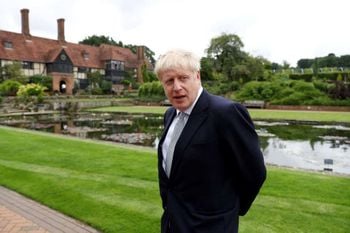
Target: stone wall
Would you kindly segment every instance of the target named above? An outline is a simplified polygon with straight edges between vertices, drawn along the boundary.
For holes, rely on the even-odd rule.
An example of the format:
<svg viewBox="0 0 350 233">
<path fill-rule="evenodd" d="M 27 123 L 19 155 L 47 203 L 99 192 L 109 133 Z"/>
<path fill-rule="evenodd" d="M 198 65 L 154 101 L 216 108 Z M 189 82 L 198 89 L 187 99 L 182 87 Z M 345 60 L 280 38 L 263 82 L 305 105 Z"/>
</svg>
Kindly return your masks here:
<svg viewBox="0 0 350 233">
<path fill-rule="evenodd" d="M 319 111 L 341 111 L 350 112 L 350 107 L 348 106 L 304 106 L 286 105 L 269 105 L 264 109 L 268 109 L 287 110 L 300 110 Z"/>
</svg>

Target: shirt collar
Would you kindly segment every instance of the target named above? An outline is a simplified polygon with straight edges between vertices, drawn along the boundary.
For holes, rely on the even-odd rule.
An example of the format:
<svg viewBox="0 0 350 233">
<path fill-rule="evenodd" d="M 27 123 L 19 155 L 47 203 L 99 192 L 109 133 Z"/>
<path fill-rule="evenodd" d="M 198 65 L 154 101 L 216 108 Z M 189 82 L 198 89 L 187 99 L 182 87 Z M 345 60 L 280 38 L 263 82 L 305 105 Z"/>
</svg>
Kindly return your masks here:
<svg viewBox="0 0 350 233">
<path fill-rule="evenodd" d="M 184 113 L 187 113 L 185 114 L 190 115 L 192 111 L 200 96 L 203 91 L 203 87 L 201 85 L 198 91 L 197 96 L 195 100 L 189 108 L 184 111 Z M 177 115 L 178 115 L 180 111 L 177 109 L 176 108 Z"/>
</svg>

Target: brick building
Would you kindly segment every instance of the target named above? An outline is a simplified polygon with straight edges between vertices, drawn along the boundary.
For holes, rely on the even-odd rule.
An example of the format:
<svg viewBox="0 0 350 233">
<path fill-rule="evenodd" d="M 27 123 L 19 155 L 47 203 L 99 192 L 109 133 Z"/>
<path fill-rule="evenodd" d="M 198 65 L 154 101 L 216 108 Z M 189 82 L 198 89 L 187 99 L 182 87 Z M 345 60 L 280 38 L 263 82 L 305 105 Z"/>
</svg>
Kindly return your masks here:
<svg viewBox="0 0 350 233">
<path fill-rule="evenodd" d="M 143 46 L 137 47 L 137 54 L 135 54 L 129 49 L 111 45 L 103 44 L 98 47 L 80 44 L 70 43 L 65 40 L 64 25 L 64 19 L 57 19 L 58 36 L 56 40 L 39 37 L 30 35 L 29 22 L 29 9 L 21 9 L 22 32 L 18 33 L 0 30 L 0 66 L 17 62 L 21 63 L 23 72 L 25 76 L 40 75 L 47 75 L 53 77 L 52 86 L 54 92 L 60 92 L 70 95 L 75 85 L 83 86 L 87 84 L 87 72 L 92 72 L 97 71 L 104 75 L 105 79 L 112 82 L 113 88 L 119 88 L 126 71 L 132 71 L 139 82 L 143 83 L 141 68 L 145 63 L 150 70 L 152 66 L 147 59 L 145 59 Z"/>
</svg>

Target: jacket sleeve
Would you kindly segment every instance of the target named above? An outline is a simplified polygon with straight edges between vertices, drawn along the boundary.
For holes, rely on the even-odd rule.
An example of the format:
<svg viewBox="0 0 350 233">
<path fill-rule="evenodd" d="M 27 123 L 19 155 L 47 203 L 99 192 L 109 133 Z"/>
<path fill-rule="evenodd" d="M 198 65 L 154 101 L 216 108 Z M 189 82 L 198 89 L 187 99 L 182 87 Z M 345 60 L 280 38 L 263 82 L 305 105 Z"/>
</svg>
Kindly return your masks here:
<svg viewBox="0 0 350 233">
<path fill-rule="evenodd" d="M 238 189 L 240 204 L 239 214 L 243 216 L 246 214 L 254 200 L 258 194 L 260 189 L 266 178 L 266 170 L 263 156 L 260 148 L 258 136 L 256 132 L 252 121 L 247 110 L 241 105 L 237 103 L 233 103 L 228 107 L 226 107 L 222 116 L 224 118 L 221 123 L 221 129 L 224 135 L 223 139 L 228 147 L 232 163 L 232 167 L 235 178 L 235 183 Z"/>
</svg>

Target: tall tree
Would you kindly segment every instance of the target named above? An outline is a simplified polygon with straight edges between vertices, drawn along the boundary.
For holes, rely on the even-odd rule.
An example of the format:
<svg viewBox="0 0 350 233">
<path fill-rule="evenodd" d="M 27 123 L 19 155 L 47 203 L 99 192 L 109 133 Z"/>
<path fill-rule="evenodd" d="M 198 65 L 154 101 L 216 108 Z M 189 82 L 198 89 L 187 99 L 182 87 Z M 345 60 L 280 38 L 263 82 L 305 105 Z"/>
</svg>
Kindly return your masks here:
<svg viewBox="0 0 350 233">
<path fill-rule="evenodd" d="M 249 75 L 245 81 L 249 81 L 254 80 L 256 81 L 261 80 L 264 78 L 264 67 L 265 65 L 268 66 L 266 58 L 260 57 L 247 56 L 247 58 L 245 62 L 245 64 L 247 68 L 248 71 L 249 69 Z"/>
<path fill-rule="evenodd" d="M 28 79 L 27 77 L 26 79 L 21 69 L 22 65 L 20 64 L 22 63 L 16 62 L 12 64 L 7 64 L 1 67 L 0 65 L 0 82 L 4 81 L 9 79 L 21 82 L 21 83 L 25 83 L 29 80 Z"/>
<path fill-rule="evenodd" d="M 151 49 L 146 46 L 144 46 L 145 50 L 145 54 L 146 58 L 148 58 L 150 62 L 154 65 L 156 61 L 154 57 L 155 55 L 155 51 L 154 53 Z M 129 44 L 122 47 L 128 48 L 135 53 L 137 53 L 137 47 L 139 46 L 135 45 Z"/>
<path fill-rule="evenodd" d="M 342 67 L 350 67 L 350 55 L 342 55 L 341 57 L 340 55 L 339 61 L 339 65 Z"/>
<path fill-rule="evenodd" d="M 321 57 L 318 59 L 320 69 L 322 67 L 338 67 L 339 62 L 339 58 L 335 56 L 335 54 L 334 53 L 330 53 L 330 54 L 327 55 L 329 56 Z"/>
<path fill-rule="evenodd" d="M 223 33 L 222 35 L 211 39 L 210 45 L 208 49 L 206 50 L 208 58 L 213 58 L 215 62 L 214 63 L 214 68 L 216 71 L 224 73 L 230 80 L 234 80 L 234 74 L 237 72 L 233 68 L 236 64 L 241 64 L 247 55 L 242 49 L 244 45 L 238 35 L 233 34 L 229 34 Z"/>
<path fill-rule="evenodd" d="M 201 67 L 200 73 L 201 75 L 201 79 L 205 81 L 212 80 L 214 79 L 213 70 L 214 59 L 206 57 L 202 57 L 200 61 Z"/>
<path fill-rule="evenodd" d="M 79 44 L 84 44 L 88 45 L 97 46 L 97 47 L 101 45 L 102 44 L 107 44 L 112 45 L 119 46 L 123 47 L 123 44 L 120 40 L 118 43 L 112 38 L 108 36 L 100 35 L 102 36 L 93 35 L 85 38 L 84 40 L 80 41 L 79 40 Z"/>
<path fill-rule="evenodd" d="M 84 40 L 83 40 L 79 42 L 79 44 L 83 44 L 95 46 L 99 46 L 102 44 L 106 44 L 123 47 L 125 48 L 129 48 L 132 52 L 136 54 L 137 52 L 137 45 L 134 45 L 130 44 L 124 45 L 122 41 L 117 42 L 112 38 L 108 36 L 101 35 L 101 36 L 94 35 L 86 37 Z M 145 55 L 154 66 L 155 62 L 155 57 L 154 59 L 155 54 L 151 49 L 146 46 L 144 46 L 145 50 Z"/>
<path fill-rule="evenodd" d="M 297 66 L 297 67 L 303 69 L 307 68 L 311 68 L 314 62 L 314 59 L 300 59 L 299 61 L 298 59 Z"/>
</svg>

